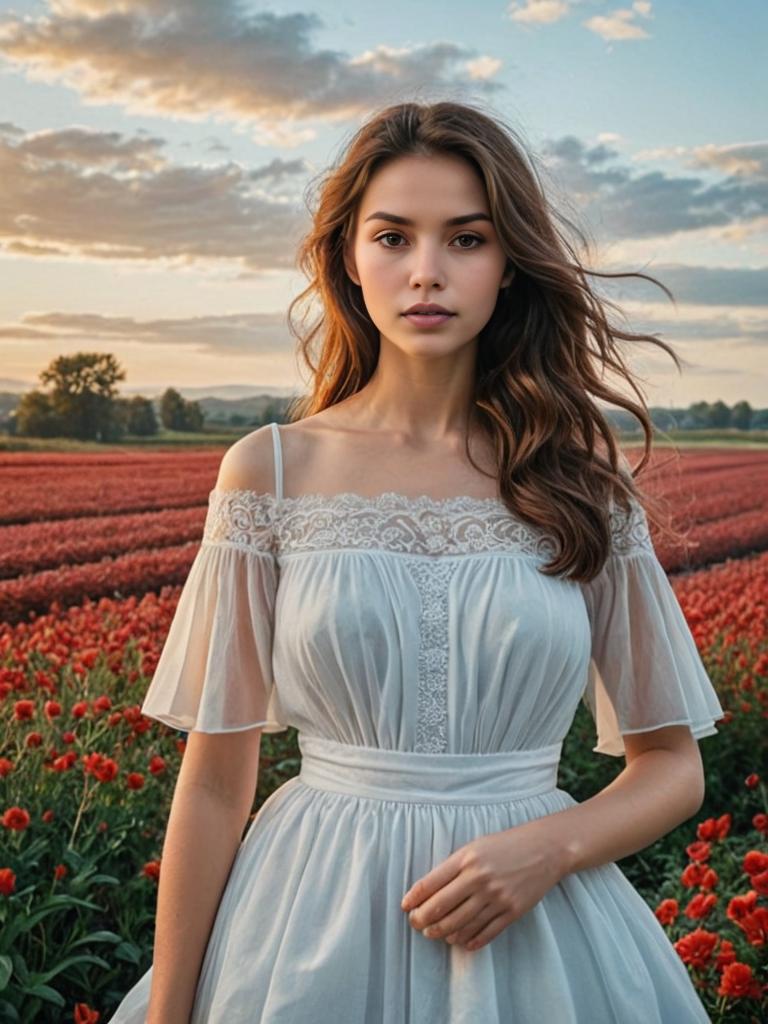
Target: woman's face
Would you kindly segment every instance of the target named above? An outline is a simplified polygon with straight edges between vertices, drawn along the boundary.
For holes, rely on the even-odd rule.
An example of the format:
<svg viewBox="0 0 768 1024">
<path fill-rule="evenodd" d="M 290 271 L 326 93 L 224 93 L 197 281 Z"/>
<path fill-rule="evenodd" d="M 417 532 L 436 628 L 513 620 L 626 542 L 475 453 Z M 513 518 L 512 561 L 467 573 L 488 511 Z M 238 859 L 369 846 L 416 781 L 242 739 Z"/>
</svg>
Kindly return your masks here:
<svg viewBox="0 0 768 1024">
<path fill-rule="evenodd" d="M 504 273 L 506 257 L 492 223 L 484 183 L 472 166 L 465 159 L 455 155 L 425 156 L 410 155 L 392 160 L 373 175 L 364 193 L 345 252 L 345 265 L 352 280 L 361 287 L 368 314 L 382 337 L 406 353 L 444 355 L 474 341 L 493 313 L 500 288 L 509 284 L 514 272 Z M 402 315 L 416 302 L 437 303 L 455 314 L 438 326 L 427 326 Z M 463 224 L 447 224 L 449 219 L 471 215 Z M 406 218 L 410 223 L 397 222 L 384 215 Z"/>
</svg>

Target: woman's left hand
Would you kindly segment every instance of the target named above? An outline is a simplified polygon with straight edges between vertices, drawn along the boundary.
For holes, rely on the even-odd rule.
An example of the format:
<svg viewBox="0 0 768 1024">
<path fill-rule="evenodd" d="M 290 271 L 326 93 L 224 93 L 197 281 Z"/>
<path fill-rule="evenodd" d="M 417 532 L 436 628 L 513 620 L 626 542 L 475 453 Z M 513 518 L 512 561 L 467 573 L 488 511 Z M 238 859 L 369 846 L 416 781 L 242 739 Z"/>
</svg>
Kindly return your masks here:
<svg viewBox="0 0 768 1024">
<path fill-rule="evenodd" d="M 407 892 L 401 905 L 409 913 L 409 923 L 429 938 L 445 938 L 447 942 L 475 950 L 493 939 L 509 924 L 527 912 L 567 873 L 564 851 L 553 838 L 542 818 L 506 830 L 482 836 L 462 846 L 415 883 Z"/>
</svg>

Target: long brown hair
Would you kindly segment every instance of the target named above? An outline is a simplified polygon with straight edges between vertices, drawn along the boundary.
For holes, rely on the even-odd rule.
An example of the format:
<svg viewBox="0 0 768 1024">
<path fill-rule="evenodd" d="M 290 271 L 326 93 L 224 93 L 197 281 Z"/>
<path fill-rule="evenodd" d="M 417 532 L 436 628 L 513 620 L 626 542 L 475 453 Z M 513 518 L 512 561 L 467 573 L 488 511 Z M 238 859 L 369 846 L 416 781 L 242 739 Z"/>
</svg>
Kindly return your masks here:
<svg viewBox="0 0 768 1024">
<path fill-rule="evenodd" d="M 383 163 L 406 155 L 454 154 L 464 157 L 483 177 L 493 223 L 514 274 L 511 285 L 501 290 L 493 314 L 478 336 L 474 397 L 465 444 L 470 462 L 469 433 L 474 425 L 492 440 L 497 454 L 499 494 L 512 514 L 546 531 L 559 542 L 559 553 L 541 571 L 587 582 L 600 572 L 611 549 L 610 502 L 629 518 L 632 499 L 652 508 L 658 502 L 640 491 L 633 478 L 650 460 L 653 426 L 643 396 L 619 351 L 617 339 L 658 344 L 682 367 L 671 346 L 653 335 L 625 332 L 609 322 L 604 307 L 619 308 L 594 293 L 586 276 L 643 278 L 659 285 L 674 303 L 672 293 L 656 279 L 642 273 L 603 273 L 585 268 L 555 222 L 557 218 L 571 227 L 584 244 L 584 233 L 549 204 L 532 159 L 512 128 L 470 104 L 445 101 L 428 104 L 405 102 L 383 108 L 358 129 L 336 163 L 321 173 L 311 227 L 300 243 L 296 262 L 310 282 L 290 303 L 287 321 L 312 376 L 311 391 L 291 402 L 287 415 L 294 422 L 356 394 L 369 381 L 378 361 L 380 333 L 366 312 L 361 288 L 350 279 L 343 263 L 343 246 L 370 178 Z M 626 461 L 595 398 L 623 407 L 639 419 L 645 438 L 643 457 L 633 470 Z M 606 368 L 628 382 L 637 402 L 602 381 Z M 307 303 L 300 328 L 293 321 L 295 305 Z M 319 300 L 319 314 L 306 326 L 311 300 Z"/>
</svg>

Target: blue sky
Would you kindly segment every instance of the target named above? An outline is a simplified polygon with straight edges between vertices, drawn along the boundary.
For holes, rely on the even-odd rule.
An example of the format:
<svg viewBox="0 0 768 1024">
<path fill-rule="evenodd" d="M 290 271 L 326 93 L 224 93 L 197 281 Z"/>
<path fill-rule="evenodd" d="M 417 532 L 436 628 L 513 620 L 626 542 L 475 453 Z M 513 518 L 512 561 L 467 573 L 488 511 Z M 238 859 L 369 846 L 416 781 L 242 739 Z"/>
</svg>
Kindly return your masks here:
<svg viewBox="0 0 768 1024">
<path fill-rule="evenodd" d="M 292 264 L 296 243 L 306 225 L 303 190 L 373 108 L 403 99 L 465 99 L 483 104 L 518 129 L 543 169 L 554 199 L 562 195 L 598 244 L 601 270 L 645 270 L 672 288 L 678 306 L 642 281 L 602 288 L 625 308 L 631 327 L 662 335 L 685 361 L 681 378 L 669 357 L 645 351 L 633 359 L 649 403 L 680 406 L 702 399 L 767 405 L 768 143 L 765 136 L 768 81 L 758 45 L 768 37 L 768 6 L 761 0 L 609 4 L 598 0 L 524 0 L 512 2 L 272 3 L 217 0 L 29 0 L 0 4 L 0 153 L 3 169 L 0 228 L 3 288 L 0 292 L 0 388 L 26 389 L 54 356 L 86 348 L 113 351 L 127 372 L 125 391 L 238 384 L 287 390 L 306 387 L 285 322 L 286 305 L 303 285 Z"/>
</svg>

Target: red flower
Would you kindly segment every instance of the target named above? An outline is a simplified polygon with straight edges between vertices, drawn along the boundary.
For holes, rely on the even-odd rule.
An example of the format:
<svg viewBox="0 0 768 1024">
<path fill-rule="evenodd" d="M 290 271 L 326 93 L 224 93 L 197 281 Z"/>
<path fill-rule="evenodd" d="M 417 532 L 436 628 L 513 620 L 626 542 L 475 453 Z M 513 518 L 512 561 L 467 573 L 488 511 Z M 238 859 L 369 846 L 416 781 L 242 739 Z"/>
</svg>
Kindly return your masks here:
<svg viewBox="0 0 768 1024">
<path fill-rule="evenodd" d="M 681 882 L 685 887 L 692 888 L 701 885 L 708 869 L 703 864 L 695 863 L 690 863 L 683 871 L 681 875 Z"/>
<path fill-rule="evenodd" d="M 717 995 L 733 998 L 759 998 L 761 994 L 760 983 L 753 977 L 751 967 L 743 963 L 735 962 L 726 966 L 723 971 L 720 985 L 717 991 Z"/>
<path fill-rule="evenodd" d="M 71 713 L 74 718 L 83 718 L 86 714 L 88 710 L 88 702 L 83 700 L 74 704 L 71 710 Z"/>
<path fill-rule="evenodd" d="M 7 867 L 0 868 L 0 894 L 6 896 L 11 895 L 15 890 L 16 876 L 12 869 Z"/>
<path fill-rule="evenodd" d="M 35 706 L 33 700 L 23 699 L 15 702 L 14 707 L 14 719 L 17 721 L 27 721 L 34 717 Z"/>
<path fill-rule="evenodd" d="M 718 971 L 722 971 L 724 967 L 728 964 L 735 962 L 736 958 L 736 953 L 732 944 L 728 939 L 721 939 L 721 941 L 715 965 Z"/>
<path fill-rule="evenodd" d="M 143 788 L 145 780 L 143 774 L 136 772 L 130 772 L 126 778 L 126 784 L 129 789 L 136 790 Z"/>
<path fill-rule="evenodd" d="M 745 786 L 748 788 L 754 788 L 758 785 L 760 780 L 760 776 L 755 773 L 751 773 L 745 780 Z"/>
<path fill-rule="evenodd" d="M 729 903 L 726 912 L 726 916 L 737 923 L 747 915 L 751 913 L 755 907 L 758 895 L 755 890 L 749 890 L 744 896 L 734 896 Z"/>
<path fill-rule="evenodd" d="M 719 938 L 717 934 L 698 928 L 675 942 L 674 947 L 684 962 L 694 968 L 702 969 L 707 967 L 711 961 L 715 946 Z"/>
<path fill-rule="evenodd" d="M 160 860 L 154 860 L 152 861 L 146 862 L 141 872 L 147 877 L 155 880 L 159 878 L 161 862 Z"/>
<path fill-rule="evenodd" d="M 711 868 L 707 868 L 700 882 L 700 887 L 705 890 L 712 890 L 719 881 L 719 876 L 715 870 Z"/>
<path fill-rule="evenodd" d="M 30 814 L 25 810 L 17 806 L 13 806 L 5 811 L 2 818 L 2 824 L 7 828 L 17 831 L 23 831 L 30 825 Z"/>
<path fill-rule="evenodd" d="M 672 898 L 668 898 L 661 901 L 655 911 L 655 915 L 662 925 L 671 925 L 676 919 L 679 912 L 679 908 L 678 901 Z"/>
<path fill-rule="evenodd" d="M 49 823 L 54 820 L 54 811 L 48 809 L 41 814 L 41 820 L 45 822 L 45 823 Z"/>
<path fill-rule="evenodd" d="M 62 707 L 60 703 L 54 700 L 47 700 L 44 705 L 44 711 L 47 717 L 50 719 L 61 715 L 62 711 Z"/>
<path fill-rule="evenodd" d="M 58 880 L 62 879 L 68 872 L 66 865 L 62 864 L 57 864 L 54 869 L 54 878 Z"/>
<path fill-rule="evenodd" d="M 766 937 L 768 934 L 768 908 L 760 907 L 755 909 L 752 913 L 746 915 L 737 921 L 738 926 L 743 930 L 749 943 L 755 946 L 764 946 L 766 943 Z"/>
<path fill-rule="evenodd" d="M 155 755 L 150 759 L 149 768 L 150 773 L 157 775 L 165 771 L 166 765 L 164 758 L 159 755 Z"/>
<path fill-rule="evenodd" d="M 74 1024 L 97 1024 L 101 1018 L 101 1014 L 97 1011 L 89 1007 L 87 1003 L 81 1002 L 75 1004 L 74 1011 Z"/>
<path fill-rule="evenodd" d="M 95 712 L 107 711 L 111 709 L 112 703 L 109 697 L 105 695 L 102 695 L 92 701 L 92 707 Z"/>
<path fill-rule="evenodd" d="M 3 778 L 9 774 L 13 770 L 14 766 L 13 762 L 8 759 L 4 757 L 0 757 L 0 778 Z"/>
<path fill-rule="evenodd" d="M 750 880 L 753 888 L 762 896 L 768 897 L 768 870 L 757 874 L 752 875 Z"/>
<path fill-rule="evenodd" d="M 750 876 L 768 870 L 768 854 L 755 850 L 749 850 L 745 856 L 743 862 L 743 871 Z"/>
<path fill-rule="evenodd" d="M 118 764 L 114 760 L 99 753 L 94 753 L 87 755 L 83 755 L 84 770 L 86 774 L 93 774 L 98 781 L 103 782 L 108 782 L 113 780 L 118 773 L 119 769 Z"/>
<path fill-rule="evenodd" d="M 29 732 L 25 739 L 25 745 L 30 748 L 36 748 L 42 745 L 43 739 L 42 735 L 38 732 Z"/>
<path fill-rule="evenodd" d="M 725 838 L 729 834 L 732 818 L 731 813 L 727 813 L 716 819 L 710 818 L 700 823 L 697 827 L 697 835 L 700 840 L 716 840 Z M 692 859 L 706 859 L 704 858 L 696 858 L 692 857 Z"/>
<path fill-rule="evenodd" d="M 688 845 L 685 849 L 687 854 L 691 860 L 698 862 L 704 862 L 709 858 L 711 851 L 711 846 L 709 842 L 703 841 L 699 841 Z"/>
<path fill-rule="evenodd" d="M 686 907 L 684 912 L 686 916 L 692 919 L 700 919 L 706 916 L 713 908 L 716 905 L 718 897 L 713 894 L 698 893 L 691 899 Z"/>
<path fill-rule="evenodd" d="M 755 829 L 765 835 L 768 835 L 768 815 L 761 813 L 757 813 L 752 819 L 752 824 Z"/>
</svg>

